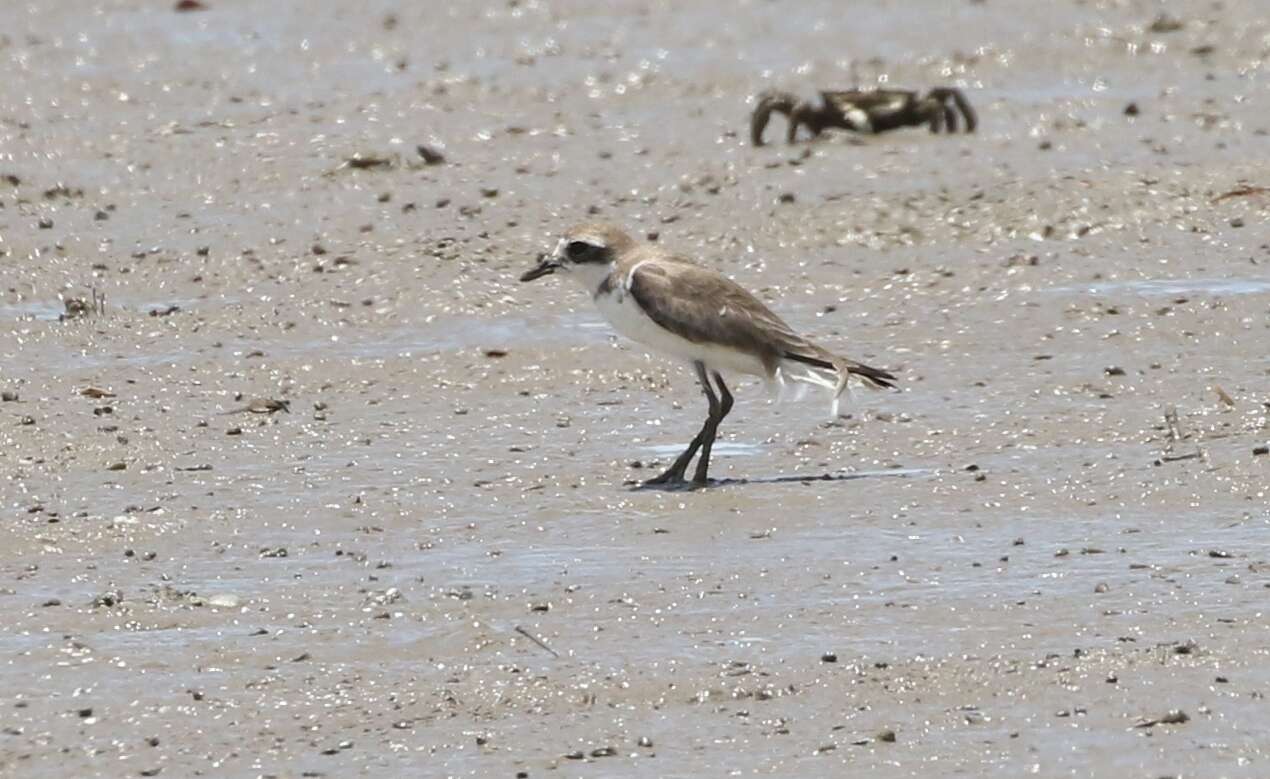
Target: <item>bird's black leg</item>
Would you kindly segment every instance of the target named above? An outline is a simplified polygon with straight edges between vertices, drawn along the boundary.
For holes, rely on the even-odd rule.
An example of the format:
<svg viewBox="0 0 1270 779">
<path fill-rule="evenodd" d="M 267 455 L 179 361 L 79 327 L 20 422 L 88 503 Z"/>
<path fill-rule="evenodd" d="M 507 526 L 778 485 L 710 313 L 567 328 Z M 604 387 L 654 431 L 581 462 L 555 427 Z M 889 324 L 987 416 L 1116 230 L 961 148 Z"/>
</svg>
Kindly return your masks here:
<svg viewBox="0 0 1270 779">
<path fill-rule="evenodd" d="M 646 486 L 664 485 L 684 482 L 684 474 L 688 465 L 700 447 L 704 436 L 704 427 L 684 451 L 666 471 L 656 477 L 647 480 L 642 483 Z"/>
<path fill-rule="evenodd" d="M 675 484 L 684 482 L 684 476 L 687 467 L 705 440 L 712 423 L 716 416 L 719 402 L 708 380 L 704 364 L 698 361 L 693 363 L 706 395 L 709 405 L 709 415 L 703 427 L 685 450 L 671 465 L 667 470 L 658 476 L 644 482 L 645 485 L 658 485 Z M 717 420 L 713 423 L 717 428 Z"/>
<path fill-rule="evenodd" d="M 695 484 L 702 485 L 708 483 L 707 475 L 711 450 L 717 434 L 718 426 L 730 411 L 733 405 L 733 397 L 718 372 L 714 372 L 713 376 L 718 385 L 721 401 L 711 403 L 711 414 L 703 431 L 702 449 L 693 480 Z M 703 366 L 698 363 L 699 378 L 706 388 L 707 396 L 711 401 L 715 400 Z"/>
</svg>

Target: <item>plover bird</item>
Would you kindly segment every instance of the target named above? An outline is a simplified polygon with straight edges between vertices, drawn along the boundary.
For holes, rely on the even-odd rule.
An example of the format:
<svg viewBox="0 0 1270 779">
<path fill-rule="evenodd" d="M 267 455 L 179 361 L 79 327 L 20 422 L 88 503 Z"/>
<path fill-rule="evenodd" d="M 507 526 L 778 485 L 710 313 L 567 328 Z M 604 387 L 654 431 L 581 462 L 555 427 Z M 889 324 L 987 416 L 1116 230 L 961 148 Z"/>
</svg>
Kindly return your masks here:
<svg viewBox="0 0 1270 779">
<path fill-rule="evenodd" d="M 802 337 L 754 296 L 726 277 L 649 243 L 638 242 L 615 226 L 591 222 L 573 228 L 562 237 L 552 254 L 540 256 L 538 265 L 519 278 L 525 283 L 559 271 L 578 281 L 592 296 L 600 312 L 619 333 L 649 348 L 691 363 L 708 401 L 708 419 L 684 452 L 661 474 L 644 484 L 675 486 L 685 484 L 685 473 L 696 452 L 701 451 L 692 481 L 696 486 L 708 483 L 709 458 L 719 425 L 734 404 L 722 372 L 761 376 L 777 394 L 799 386 L 815 385 L 831 392 L 833 415 L 838 415 L 840 397 L 854 380 L 876 389 L 894 388 L 894 374 L 834 354 Z"/>
</svg>

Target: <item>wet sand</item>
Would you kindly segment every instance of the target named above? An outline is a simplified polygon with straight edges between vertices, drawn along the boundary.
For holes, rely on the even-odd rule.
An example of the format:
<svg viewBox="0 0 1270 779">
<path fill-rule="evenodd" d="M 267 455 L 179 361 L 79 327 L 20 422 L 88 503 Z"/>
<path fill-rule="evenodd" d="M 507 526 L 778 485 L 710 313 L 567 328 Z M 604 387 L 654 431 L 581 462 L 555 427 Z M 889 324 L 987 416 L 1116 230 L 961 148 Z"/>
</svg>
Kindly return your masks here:
<svg viewBox="0 0 1270 779">
<path fill-rule="evenodd" d="M 1176 30 L 1148 3 L 878 2 L 844 16 L 838 3 L 592 3 L 296 4 L 293 8 L 210 0 L 208 11 L 175 14 L 168 3 L 0 4 L 0 389 L 17 397 L 0 405 L 0 776 L 129 776 L 1266 776 L 1268 760 L 1270 529 L 1270 402 L 1270 193 L 1270 23 L 1253 0 L 1167 3 Z M 684 446 L 705 410 L 690 371 L 613 337 L 583 293 L 555 278 L 521 286 L 515 279 L 571 222 L 606 218 L 723 270 L 823 344 L 898 373 L 903 393 L 860 393 L 851 419 L 827 422 L 824 399 L 773 406 L 757 383 L 742 382 L 716 452 L 714 475 L 739 481 L 689 494 L 630 490 Z M 806 93 L 883 79 L 897 86 L 961 85 L 981 115 L 977 135 L 933 136 L 921 130 L 750 148 L 746 128 L 750 96 L 771 85 Z M 105 311 L 63 320 L 65 299 L 105 294 Z M 289 401 L 289 412 L 240 410 L 265 398 Z M 445 164 L 425 165 L 417 144 L 441 150 Z"/>
</svg>

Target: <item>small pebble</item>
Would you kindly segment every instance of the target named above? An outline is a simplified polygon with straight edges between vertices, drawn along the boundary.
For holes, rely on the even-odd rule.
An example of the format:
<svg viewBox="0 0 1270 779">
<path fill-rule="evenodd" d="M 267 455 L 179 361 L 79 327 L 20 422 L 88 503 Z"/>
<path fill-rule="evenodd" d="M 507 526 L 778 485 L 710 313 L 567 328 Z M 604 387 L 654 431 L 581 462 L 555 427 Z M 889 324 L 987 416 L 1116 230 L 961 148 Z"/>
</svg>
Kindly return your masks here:
<svg viewBox="0 0 1270 779">
<path fill-rule="evenodd" d="M 416 150 L 426 165 L 438 165 L 444 163 L 446 159 L 444 155 L 439 151 L 427 145 L 420 144 L 416 146 Z"/>
</svg>

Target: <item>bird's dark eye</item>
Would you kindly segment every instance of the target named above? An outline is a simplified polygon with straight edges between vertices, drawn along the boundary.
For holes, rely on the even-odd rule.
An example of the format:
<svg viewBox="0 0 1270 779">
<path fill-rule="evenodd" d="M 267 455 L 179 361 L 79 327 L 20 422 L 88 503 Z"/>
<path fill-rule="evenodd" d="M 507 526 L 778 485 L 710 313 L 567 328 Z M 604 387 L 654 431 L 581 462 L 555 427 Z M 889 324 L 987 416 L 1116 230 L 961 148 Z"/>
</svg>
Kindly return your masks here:
<svg viewBox="0 0 1270 779">
<path fill-rule="evenodd" d="M 586 258 L 589 253 L 595 248 L 590 244 L 583 241 L 571 241 L 566 248 L 566 253 L 569 259 L 575 261 L 580 261 Z"/>
</svg>

